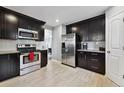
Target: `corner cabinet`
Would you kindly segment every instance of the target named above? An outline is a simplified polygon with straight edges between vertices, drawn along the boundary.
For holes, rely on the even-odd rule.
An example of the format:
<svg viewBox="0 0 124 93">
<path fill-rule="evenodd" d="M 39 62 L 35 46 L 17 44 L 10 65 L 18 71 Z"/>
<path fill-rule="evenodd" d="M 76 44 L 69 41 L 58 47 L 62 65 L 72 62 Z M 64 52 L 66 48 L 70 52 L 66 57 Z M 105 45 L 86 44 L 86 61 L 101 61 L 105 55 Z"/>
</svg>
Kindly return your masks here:
<svg viewBox="0 0 124 93">
<path fill-rule="evenodd" d="M 20 68 L 19 55 L 20 54 L 16 53 L 14 54 L 0 54 L 0 81 L 10 78 L 14 77 L 19 75 L 20 69 L 19 71 Z"/>
</svg>

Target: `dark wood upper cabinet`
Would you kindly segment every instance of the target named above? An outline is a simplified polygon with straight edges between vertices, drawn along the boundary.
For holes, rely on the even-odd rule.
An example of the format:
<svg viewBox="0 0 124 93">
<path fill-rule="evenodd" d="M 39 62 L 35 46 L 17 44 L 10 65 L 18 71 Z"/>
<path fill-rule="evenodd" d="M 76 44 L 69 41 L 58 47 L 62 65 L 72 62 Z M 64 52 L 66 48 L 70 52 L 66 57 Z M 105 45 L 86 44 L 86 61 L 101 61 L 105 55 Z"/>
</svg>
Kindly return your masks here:
<svg viewBox="0 0 124 93">
<path fill-rule="evenodd" d="M 2 34 L 3 24 L 3 14 L 1 10 L 0 13 L 0 38 L 2 38 Z"/>
<path fill-rule="evenodd" d="M 105 15 L 104 14 L 96 17 L 95 17 L 85 20 L 71 24 L 67 25 L 66 28 L 67 34 L 71 33 L 75 33 L 78 34 L 79 39 L 80 38 L 79 42 L 84 41 L 105 41 Z"/>
<path fill-rule="evenodd" d="M 17 39 L 18 31 L 18 17 L 15 15 L 11 13 L 4 13 L 4 37 L 2 38 L 7 39 L 11 39 L 16 40 Z"/>
<path fill-rule="evenodd" d="M 18 25 L 18 20 L 17 16 L 10 12 L 8 12 L 0 11 L 0 21 L 1 19 L 0 23 L 1 27 L 0 25 L 0 38 L 3 39 L 13 39 L 13 40 L 17 39 Z"/>
<path fill-rule="evenodd" d="M 41 27 L 41 23 L 34 20 L 30 18 L 28 18 L 24 16 L 20 16 L 19 19 L 19 28 L 29 29 L 32 30 L 38 31 L 42 28 L 39 27 Z"/>
<path fill-rule="evenodd" d="M 88 25 L 89 30 L 88 31 L 88 41 L 97 41 L 99 33 L 98 35 L 99 28 L 98 25 L 98 20 L 94 20 L 90 22 L 89 23 L 89 27 Z"/>
<path fill-rule="evenodd" d="M 89 23 L 85 22 L 81 24 L 80 27 L 80 32 L 81 40 L 83 41 L 87 41 L 88 39 L 88 24 Z"/>
<path fill-rule="evenodd" d="M 89 22 L 88 31 L 88 41 L 104 41 L 105 39 L 105 20 L 104 22 L 105 18 L 100 16 L 99 18 L 92 20 Z"/>
<path fill-rule="evenodd" d="M 41 30 L 37 33 L 39 34 L 38 37 L 39 35 L 39 40 L 37 41 L 44 41 L 44 39 L 45 33 L 44 28 L 41 27 Z"/>
<path fill-rule="evenodd" d="M 44 39 L 44 28 L 42 28 L 45 23 L 45 22 L 42 21 L 31 17 L 25 15 L 11 10 L 9 9 L 3 8 L 5 7 L 0 7 L 0 39 L 10 39 L 14 40 L 18 39 L 18 28 L 30 29 L 31 30 L 38 31 L 39 35 L 39 37 L 38 41 L 43 41 Z"/>
<path fill-rule="evenodd" d="M 36 41 L 44 41 L 44 28 L 43 27 L 45 23 L 44 22 L 33 20 L 35 19 L 28 18 L 24 16 L 20 16 L 19 19 L 19 28 L 30 29 L 31 30 L 38 31 L 38 35 L 39 39 Z"/>
</svg>

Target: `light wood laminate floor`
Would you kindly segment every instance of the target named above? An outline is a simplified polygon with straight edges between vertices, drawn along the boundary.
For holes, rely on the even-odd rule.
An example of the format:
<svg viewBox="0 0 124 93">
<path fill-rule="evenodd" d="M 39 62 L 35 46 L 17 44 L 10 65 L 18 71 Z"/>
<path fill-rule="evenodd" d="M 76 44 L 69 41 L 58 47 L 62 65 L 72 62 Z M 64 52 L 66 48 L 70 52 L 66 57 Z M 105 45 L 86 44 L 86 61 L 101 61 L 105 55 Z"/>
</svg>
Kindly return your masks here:
<svg viewBox="0 0 124 93">
<path fill-rule="evenodd" d="M 74 68 L 63 65 L 59 62 L 53 61 L 53 60 L 48 62 L 50 63 L 47 66 L 47 67 L 42 68 L 39 70 L 33 72 L 29 74 L 23 76 L 19 76 L 11 79 L 0 82 L 0 87 L 116 87 L 117 85 L 115 84 L 106 77 L 102 75 L 96 73 L 83 69 L 76 67 L 78 68 Z"/>
</svg>

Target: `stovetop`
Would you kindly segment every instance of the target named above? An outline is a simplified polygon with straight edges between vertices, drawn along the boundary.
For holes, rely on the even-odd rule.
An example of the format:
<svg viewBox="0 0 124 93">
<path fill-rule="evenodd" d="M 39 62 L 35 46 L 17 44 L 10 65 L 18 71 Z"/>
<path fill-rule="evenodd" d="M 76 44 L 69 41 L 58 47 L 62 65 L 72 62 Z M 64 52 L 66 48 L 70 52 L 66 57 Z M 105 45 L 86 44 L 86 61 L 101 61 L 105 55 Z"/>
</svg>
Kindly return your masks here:
<svg viewBox="0 0 124 93">
<path fill-rule="evenodd" d="M 32 52 L 36 52 L 37 51 L 36 48 L 18 48 L 17 50 L 21 53 L 25 53 Z"/>
</svg>

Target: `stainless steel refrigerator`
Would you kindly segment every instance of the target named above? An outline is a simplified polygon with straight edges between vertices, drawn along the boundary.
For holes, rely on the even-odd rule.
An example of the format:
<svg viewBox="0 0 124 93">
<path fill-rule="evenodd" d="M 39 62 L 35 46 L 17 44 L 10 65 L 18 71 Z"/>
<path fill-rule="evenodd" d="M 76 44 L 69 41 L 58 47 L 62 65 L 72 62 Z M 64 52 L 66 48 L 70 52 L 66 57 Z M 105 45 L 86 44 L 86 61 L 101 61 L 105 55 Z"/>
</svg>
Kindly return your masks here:
<svg viewBox="0 0 124 93">
<path fill-rule="evenodd" d="M 76 51 L 75 53 L 76 45 L 76 37 L 74 33 L 71 34 L 63 35 L 62 36 L 62 64 L 63 64 L 74 67 L 76 66 L 75 63 L 76 65 L 75 60 L 75 55 Z"/>
</svg>

